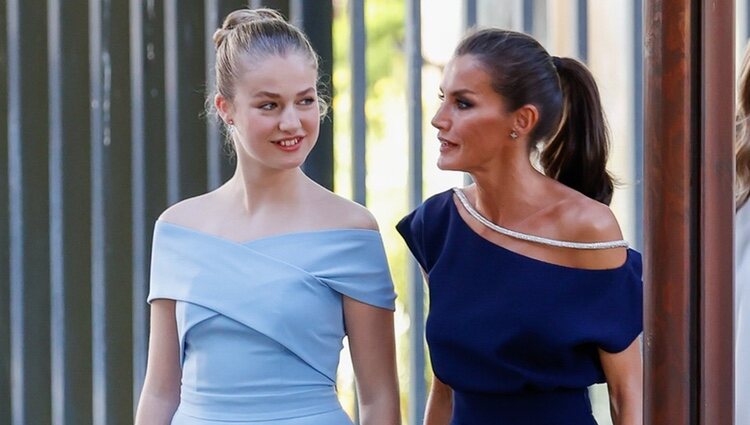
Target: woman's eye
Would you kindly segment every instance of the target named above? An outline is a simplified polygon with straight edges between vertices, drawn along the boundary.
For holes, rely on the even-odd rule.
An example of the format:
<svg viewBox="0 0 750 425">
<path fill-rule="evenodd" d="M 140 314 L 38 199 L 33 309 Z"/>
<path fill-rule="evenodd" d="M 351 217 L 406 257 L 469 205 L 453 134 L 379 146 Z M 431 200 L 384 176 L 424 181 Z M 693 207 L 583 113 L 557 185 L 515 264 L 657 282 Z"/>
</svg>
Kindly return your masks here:
<svg viewBox="0 0 750 425">
<path fill-rule="evenodd" d="M 274 103 L 267 103 L 260 105 L 260 109 L 268 111 L 272 110 L 276 108 L 276 104 Z"/>
<path fill-rule="evenodd" d="M 459 110 L 460 109 L 467 109 L 471 107 L 472 106 L 470 103 L 460 100 L 456 100 L 456 104 Z"/>
<path fill-rule="evenodd" d="M 311 97 L 309 98 L 305 98 L 300 101 L 300 104 L 305 106 L 312 105 L 314 102 L 315 104 L 315 99 Z"/>
</svg>

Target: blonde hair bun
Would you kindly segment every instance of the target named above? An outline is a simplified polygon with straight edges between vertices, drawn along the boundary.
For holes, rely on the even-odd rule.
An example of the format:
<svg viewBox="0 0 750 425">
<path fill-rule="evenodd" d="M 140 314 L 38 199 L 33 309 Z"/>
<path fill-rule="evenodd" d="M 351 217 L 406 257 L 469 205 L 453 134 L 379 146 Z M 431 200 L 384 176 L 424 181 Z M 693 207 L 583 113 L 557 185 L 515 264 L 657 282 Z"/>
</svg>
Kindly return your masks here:
<svg viewBox="0 0 750 425">
<path fill-rule="evenodd" d="M 256 9 L 242 9 L 236 10 L 227 15 L 221 27 L 214 32 L 213 39 L 216 48 L 218 49 L 224 42 L 232 30 L 242 25 L 250 24 L 262 21 L 277 21 L 286 22 L 282 14 L 274 9 L 264 8 Z"/>
</svg>

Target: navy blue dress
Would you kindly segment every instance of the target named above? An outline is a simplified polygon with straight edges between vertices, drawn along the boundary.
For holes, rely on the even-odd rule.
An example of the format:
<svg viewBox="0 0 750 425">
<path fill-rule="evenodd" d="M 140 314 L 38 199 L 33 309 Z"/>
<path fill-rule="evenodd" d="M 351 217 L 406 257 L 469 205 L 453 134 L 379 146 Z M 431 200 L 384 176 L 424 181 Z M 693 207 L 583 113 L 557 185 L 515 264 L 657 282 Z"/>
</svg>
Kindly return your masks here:
<svg viewBox="0 0 750 425">
<path fill-rule="evenodd" d="M 426 335 L 435 376 L 453 389 L 454 401 L 452 425 L 595 425 L 586 387 L 605 380 L 598 353 L 598 348 L 614 353 L 625 350 L 642 331 L 642 270 L 640 254 L 628 248 L 626 262 L 618 268 L 602 270 L 587 270 L 556 265 L 519 254 L 488 241 L 472 230 L 459 214 L 450 190 L 430 198 L 398 224 L 397 228 L 428 277 L 430 306 L 426 327 Z"/>
</svg>

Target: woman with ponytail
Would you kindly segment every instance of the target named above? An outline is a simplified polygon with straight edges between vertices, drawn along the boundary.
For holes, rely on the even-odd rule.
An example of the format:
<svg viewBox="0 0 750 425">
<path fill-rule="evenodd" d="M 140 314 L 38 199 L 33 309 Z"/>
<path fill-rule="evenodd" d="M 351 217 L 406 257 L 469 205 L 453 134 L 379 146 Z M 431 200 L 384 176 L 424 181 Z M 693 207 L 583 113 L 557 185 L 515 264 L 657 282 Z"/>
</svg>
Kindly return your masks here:
<svg viewBox="0 0 750 425">
<path fill-rule="evenodd" d="M 750 132 L 750 43 L 746 48 L 738 88 L 736 148 L 736 181 L 735 202 L 737 212 L 735 222 L 735 384 L 735 425 L 750 425 L 750 407 L 747 402 L 750 397 L 750 340 L 750 201 Z"/>
<path fill-rule="evenodd" d="M 642 330 L 642 275 L 640 255 L 624 241 L 616 219 L 609 208 L 614 184 L 606 168 L 608 149 L 607 129 L 596 84 L 586 67 L 574 59 L 551 57 L 535 39 L 518 32 L 487 28 L 470 34 L 460 43 L 445 69 L 439 93 L 442 103 L 432 120 L 440 144 L 439 169 L 469 172 L 475 184 L 446 191 L 430 198 L 396 225 L 423 270 L 429 286 L 430 304 L 426 333 L 434 375 L 426 413 L 425 424 L 582 425 L 595 425 L 586 387 L 599 382 L 608 383 L 612 419 L 615 425 L 630 425 L 642 423 L 642 363 L 638 336 Z"/>
<path fill-rule="evenodd" d="M 270 9 L 240 10 L 230 13 L 214 37 L 216 48 L 216 87 L 209 99 L 236 155 L 236 172 L 225 184 L 212 192 L 179 202 L 164 212 L 155 225 L 150 285 L 151 328 L 147 371 L 136 417 L 137 425 L 353 425 L 336 398 L 336 372 L 343 339 L 347 335 L 358 389 L 361 425 L 394 425 L 400 422 L 393 322 L 394 294 L 383 245 L 373 216 L 361 206 L 333 194 L 306 176 L 300 167 L 316 143 L 325 106 L 318 92 L 318 58 L 305 35 Z"/>
</svg>

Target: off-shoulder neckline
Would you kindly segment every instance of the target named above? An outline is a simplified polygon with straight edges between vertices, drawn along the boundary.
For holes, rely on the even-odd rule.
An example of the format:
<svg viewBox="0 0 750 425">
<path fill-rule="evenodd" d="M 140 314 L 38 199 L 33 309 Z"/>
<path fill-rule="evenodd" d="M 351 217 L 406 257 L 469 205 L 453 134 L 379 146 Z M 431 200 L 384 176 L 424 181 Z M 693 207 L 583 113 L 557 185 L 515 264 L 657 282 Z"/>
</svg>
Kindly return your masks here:
<svg viewBox="0 0 750 425">
<path fill-rule="evenodd" d="M 639 253 L 630 247 L 626 248 L 626 257 L 624 261 L 621 265 L 615 267 L 598 269 L 581 268 L 554 263 L 520 253 L 503 246 L 495 243 L 483 237 L 471 228 L 467 222 L 463 219 L 453 198 L 454 194 L 453 188 L 442 193 L 446 198 L 446 202 L 448 202 L 451 215 L 459 221 L 459 227 L 461 227 L 481 243 L 485 244 L 489 244 L 488 246 L 496 248 L 507 254 L 522 260 L 548 267 L 578 272 L 591 273 L 612 273 L 617 272 L 628 267 L 633 260 L 634 256 Z"/>
<path fill-rule="evenodd" d="M 190 227 L 159 219 L 155 222 L 157 226 L 166 226 L 221 241 L 237 245 L 246 246 L 264 242 L 295 237 L 325 236 L 346 233 L 357 234 L 371 236 L 379 236 L 380 232 L 374 229 L 356 228 L 326 228 L 287 232 L 274 234 L 260 237 L 244 241 L 236 241 L 217 235 Z"/>
</svg>

